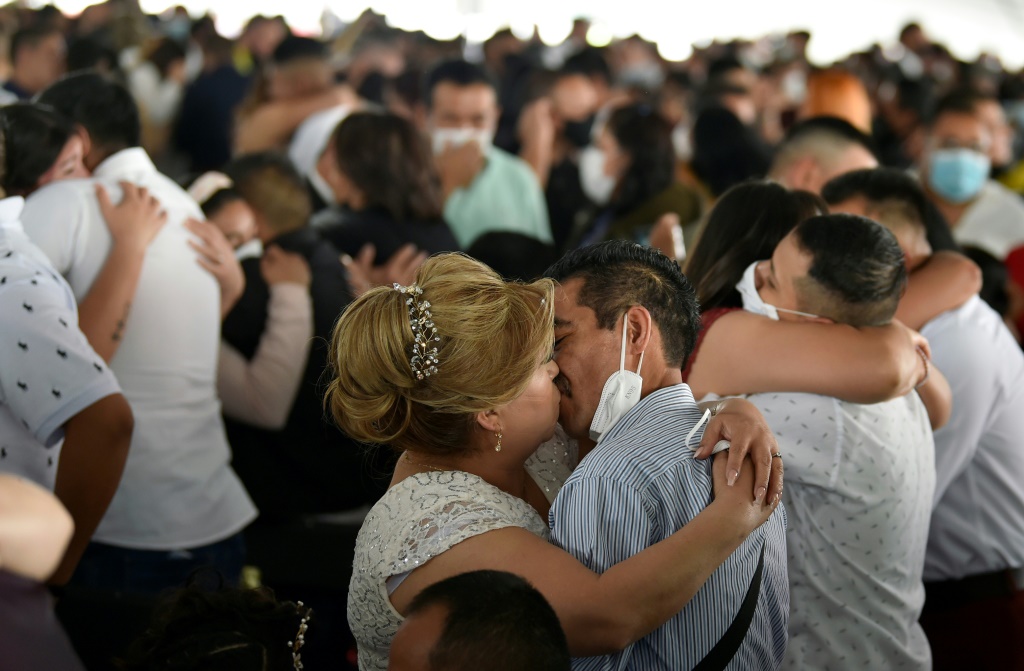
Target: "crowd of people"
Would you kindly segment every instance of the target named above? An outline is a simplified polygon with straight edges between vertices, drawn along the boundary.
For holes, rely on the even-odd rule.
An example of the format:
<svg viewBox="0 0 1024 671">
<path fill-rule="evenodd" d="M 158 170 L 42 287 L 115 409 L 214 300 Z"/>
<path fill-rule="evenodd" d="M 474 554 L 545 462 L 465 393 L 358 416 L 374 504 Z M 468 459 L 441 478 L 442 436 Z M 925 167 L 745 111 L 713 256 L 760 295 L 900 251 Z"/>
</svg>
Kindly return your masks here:
<svg viewBox="0 0 1024 671">
<path fill-rule="evenodd" d="M 809 32 L 709 44 L 675 64 L 638 36 L 593 48 L 583 19 L 558 48 L 502 30 L 479 46 L 396 30 L 370 11 L 332 36 L 296 36 L 281 17 L 254 16 L 234 41 L 180 7 L 149 17 L 130 1 L 108 0 L 71 19 L 52 7 L 0 9 L 0 191 L 0 667 L 15 669 L 611 669 L 1024 668 L 1024 357 L 1024 73 L 1009 72 L 991 55 L 964 63 L 912 23 L 893 41 L 828 65 L 808 62 Z"/>
</svg>

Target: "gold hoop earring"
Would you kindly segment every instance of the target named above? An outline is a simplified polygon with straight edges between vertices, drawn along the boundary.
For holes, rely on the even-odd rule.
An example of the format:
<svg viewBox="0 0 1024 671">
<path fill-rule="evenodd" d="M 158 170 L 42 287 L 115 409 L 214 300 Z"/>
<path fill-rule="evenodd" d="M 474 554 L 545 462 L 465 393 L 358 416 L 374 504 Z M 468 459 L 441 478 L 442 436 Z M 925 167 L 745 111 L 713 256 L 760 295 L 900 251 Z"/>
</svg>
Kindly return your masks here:
<svg viewBox="0 0 1024 671">
<path fill-rule="evenodd" d="M 496 452 L 500 452 L 502 448 L 502 432 L 498 431 L 500 432 L 496 432 L 496 436 L 498 441 L 496 446 L 495 449 Z"/>
</svg>

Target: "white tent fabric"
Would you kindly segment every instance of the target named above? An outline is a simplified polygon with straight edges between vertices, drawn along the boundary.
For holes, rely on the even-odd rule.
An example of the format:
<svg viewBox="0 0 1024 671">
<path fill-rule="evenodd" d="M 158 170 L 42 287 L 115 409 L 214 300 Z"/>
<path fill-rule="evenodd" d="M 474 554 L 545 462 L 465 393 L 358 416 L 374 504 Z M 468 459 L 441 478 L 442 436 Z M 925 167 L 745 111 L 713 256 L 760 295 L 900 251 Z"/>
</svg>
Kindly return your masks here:
<svg viewBox="0 0 1024 671">
<path fill-rule="evenodd" d="M 962 58 L 971 59 L 985 51 L 999 56 L 1010 68 L 1024 67 L 1024 0 L 855 0 L 844 4 L 835 0 L 727 0 L 720 2 L 645 0 L 375 0 L 289 0 L 286 4 L 276 0 L 180 0 L 196 16 L 211 10 L 217 17 L 219 29 L 227 35 L 236 34 L 248 17 L 257 13 L 284 14 L 297 31 L 318 34 L 325 11 L 346 22 L 354 20 L 367 6 L 388 17 L 389 24 L 405 30 L 424 30 L 433 37 L 447 40 L 464 34 L 472 41 L 483 41 L 501 27 L 511 27 L 519 34 L 530 35 L 536 23 L 542 40 L 552 45 L 562 41 L 568 34 L 574 17 L 589 17 L 596 25 L 595 34 L 611 38 L 638 33 L 657 44 L 666 57 L 685 58 L 691 44 L 736 37 L 753 38 L 797 28 L 809 29 L 813 35 L 808 55 L 815 61 L 826 64 L 873 43 L 893 43 L 900 27 L 910 20 L 918 20 L 929 34 Z M 56 0 L 55 5 L 73 15 L 96 0 Z M 174 3 L 169 0 L 140 0 L 144 12 L 159 13 Z M 29 4 L 44 4 L 46 0 L 31 0 Z"/>
</svg>

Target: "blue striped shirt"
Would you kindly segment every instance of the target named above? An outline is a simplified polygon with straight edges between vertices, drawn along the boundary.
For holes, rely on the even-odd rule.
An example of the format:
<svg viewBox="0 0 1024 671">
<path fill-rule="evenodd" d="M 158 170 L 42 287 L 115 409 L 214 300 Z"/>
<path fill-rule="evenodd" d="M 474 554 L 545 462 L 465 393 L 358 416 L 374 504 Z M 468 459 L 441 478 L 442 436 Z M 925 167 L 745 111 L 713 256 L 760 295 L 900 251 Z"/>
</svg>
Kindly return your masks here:
<svg viewBox="0 0 1024 671">
<path fill-rule="evenodd" d="M 550 510 L 551 540 L 599 573 L 664 539 L 687 524 L 712 500 L 711 460 L 697 462 L 692 456 L 701 434 L 695 435 L 689 448 L 685 444 L 685 437 L 702 416 L 687 385 L 680 384 L 651 393 L 618 422 L 568 479 Z M 779 668 L 786 648 L 789 602 L 784 511 L 781 507 L 722 564 L 683 610 L 654 632 L 615 655 L 574 659 L 574 671 L 639 669 L 673 671 L 688 670 L 700 662 L 724 634 L 739 611 L 756 569 L 763 544 L 765 549 L 763 578 L 753 622 L 728 669 L 740 670 Z"/>
</svg>

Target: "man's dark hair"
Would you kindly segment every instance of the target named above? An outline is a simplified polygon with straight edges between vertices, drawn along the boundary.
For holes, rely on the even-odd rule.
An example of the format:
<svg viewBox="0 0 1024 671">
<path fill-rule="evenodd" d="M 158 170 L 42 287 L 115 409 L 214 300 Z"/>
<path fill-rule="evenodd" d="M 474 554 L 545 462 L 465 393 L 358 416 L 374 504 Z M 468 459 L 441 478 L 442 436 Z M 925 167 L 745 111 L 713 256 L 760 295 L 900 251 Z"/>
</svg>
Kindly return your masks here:
<svg viewBox="0 0 1024 671">
<path fill-rule="evenodd" d="M 429 107 L 433 105 L 433 93 L 437 86 L 446 82 L 461 87 L 467 87 L 472 85 L 481 84 L 488 86 L 497 93 L 498 87 L 495 81 L 486 70 L 479 66 L 464 60 L 451 60 L 440 63 L 428 73 L 424 87 L 426 96 L 425 101 Z"/>
<path fill-rule="evenodd" d="M 988 101 L 998 101 L 995 97 L 973 89 L 961 88 L 952 91 L 940 98 L 933 108 L 928 118 L 927 125 L 930 129 L 944 114 L 976 115 L 978 104 Z"/>
<path fill-rule="evenodd" d="M 307 59 L 325 60 L 328 56 L 328 47 L 322 42 L 312 38 L 293 36 L 288 36 L 277 45 L 272 54 L 272 62 L 277 65 L 281 65 L 298 60 Z"/>
<path fill-rule="evenodd" d="M 707 80 L 710 82 L 719 79 L 728 73 L 735 70 L 747 70 L 744 65 L 735 55 L 728 55 L 711 61 L 707 68 Z"/>
<path fill-rule="evenodd" d="M 117 52 L 107 45 L 92 37 L 81 37 L 71 42 L 68 46 L 66 57 L 66 68 L 68 73 L 72 73 L 87 70 L 95 70 L 101 72 L 117 72 L 119 68 Z"/>
<path fill-rule="evenodd" d="M 0 107 L 0 125 L 4 130 L 4 175 L 0 182 L 7 195 L 28 195 L 37 188 L 39 180 L 55 163 L 64 147 L 75 132 L 73 124 L 51 108 L 35 103 L 20 102 Z"/>
<path fill-rule="evenodd" d="M 53 35 L 64 35 L 57 26 L 46 23 L 41 23 L 17 31 L 11 39 L 9 52 L 10 62 L 15 65 L 17 61 L 17 55 L 23 46 L 35 47 L 48 38 Z"/>
<path fill-rule="evenodd" d="M 447 612 L 444 628 L 429 657 L 431 671 L 467 671 L 481 669 L 493 671 L 567 671 L 571 668 L 568 645 L 556 613 L 541 594 L 521 577 L 501 571 L 481 570 L 457 575 L 429 586 L 417 595 L 410 605 L 407 618 L 434 606 L 442 606 Z"/>
<path fill-rule="evenodd" d="M 835 177 L 822 188 L 822 195 L 830 206 L 858 197 L 865 199 L 870 205 L 869 209 L 883 207 L 889 204 L 897 204 L 906 209 L 911 216 L 905 218 L 924 227 L 930 244 L 934 251 L 945 250 L 955 251 L 960 250 L 945 220 L 934 208 L 917 179 L 903 171 L 891 168 L 878 168 L 852 171 Z"/>
<path fill-rule="evenodd" d="M 569 57 L 563 64 L 563 70 L 567 72 L 582 74 L 592 79 L 597 78 L 603 79 L 606 84 L 610 85 L 612 80 L 612 72 L 602 49 L 594 47 L 586 47 Z"/>
<path fill-rule="evenodd" d="M 735 287 L 751 263 L 770 258 L 775 248 L 802 220 L 828 212 L 827 207 L 820 197 L 810 192 L 789 190 L 774 181 L 747 181 L 730 189 L 719 198 L 709 215 L 698 241 L 688 256 L 685 270 L 688 278 L 695 286 L 702 310 L 729 307 L 743 307 L 742 299 Z"/>
<path fill-rule="evenodd" d="M 770 152 L 753 129 L 748 127 L 729 109 L 717 105 L 700 111 L 693 126 L 693 154 L 690 164 L 694 173 L 715 197 L 719 197 L 730 188 L 745 181 L 763 177 L 768 170 L 770 162 Z"/>
<path fill-rule="evenodd" d="M 583 282 L 577 298 L 578 304 L 594 310 L 599 328 L 614 330 L 626 310 L 633 306 L 642 306 L 649 311 L 661 334 L 666 362 L 669 366 L 682 367 L 694 348 L 700 324 L 700 312 L 693 287 L 674 261 L 655 249 L 622 240 L 611 240 L 569 252 L 545 272 L 545 276 L 562 283 L 579 277 Z"/>
<path fill-rule="evenodd" d="M 41 93 L 37 102 L 48 105 L 87 131 L 93 147 L 99 149 L 108 156 L 123 149 L 140 146 L 140 121 L 138 109 L 132 96 L 125 87 L 104 76 L 91 72 L 82 72 L 69 75 L 59 80 Z"/>
<path fill-rule="evenodd" d="M 798 281 L 796 287 L 801 309 L 855 327 L 884 325 L 891 322 L 906 284 L 907 276 L 903 253 L 892 233 L 882 225 L 864 217 L 846 214 L 832 214 L 809 218 L 797 225 L 794 231 L 796 244 L 813 259 L 806 277 Z"/>
</svg>

